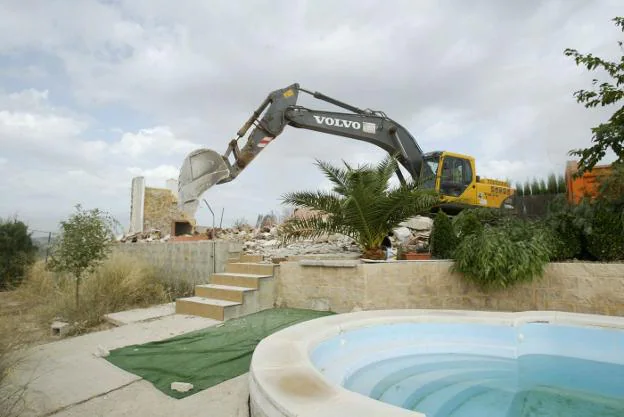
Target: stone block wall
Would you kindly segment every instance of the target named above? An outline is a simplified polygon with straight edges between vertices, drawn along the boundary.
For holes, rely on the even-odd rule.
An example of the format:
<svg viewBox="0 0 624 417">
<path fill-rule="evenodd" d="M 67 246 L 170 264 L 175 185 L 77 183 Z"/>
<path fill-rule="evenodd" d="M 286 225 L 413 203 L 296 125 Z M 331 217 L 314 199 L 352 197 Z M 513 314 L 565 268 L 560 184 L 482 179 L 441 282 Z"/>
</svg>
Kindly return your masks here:
<svg viewBox="0 0 624 417">
<path fill-rule="evenodd" d="M 223 272 L 230 252 L 230 243 L 225 241 L 190 241 L 188 242 L 142 242 L 117 244 L 113 249 L 115 253 L 122 254 L 145 261 L 157 267 L 160 273 L 173 280 L 179 280 L 196 284 L 209 282 L 210 275 L 214 272 Z M 213 262 L 213 246 L 215 262 Z"/>
<path fill-rule="evenodd" d="M 172 234 L 172 223 L 175 221 L 185 220 L 190 222 L 194 227 L 194 221 L 186 216 L 178 207 L 177 202 L 177 198 L 171 190 L 166 188 L 159 188 L 145 187 L 144 200 L 144 210 L 143 215 L 144 221 L 143 225 L 144 231 L 148 231 L 152 229 L 157 229 L 161 231 L 163 235 Z"/>
<path fill-rule="evenodd" d="M 542 277 L 506 290 L 483 292 L 468 282 L 458 273 L 449 273 L 450 261 L 408 261 L 402 262 L 368 264 L 353 262 L 338 266 L 323 266 L 322 262 L 305 266 L 297 262 L 285 262 L 280 264 L 278 275 L 277 304 L 284 307 L 327 309 L 340 313 L 356 310 L 419 308 L 514 311 L 547 310 L 624 316 L 624 264 L 576 263 L 552 263 L 547 266 Z"/>
</svg>

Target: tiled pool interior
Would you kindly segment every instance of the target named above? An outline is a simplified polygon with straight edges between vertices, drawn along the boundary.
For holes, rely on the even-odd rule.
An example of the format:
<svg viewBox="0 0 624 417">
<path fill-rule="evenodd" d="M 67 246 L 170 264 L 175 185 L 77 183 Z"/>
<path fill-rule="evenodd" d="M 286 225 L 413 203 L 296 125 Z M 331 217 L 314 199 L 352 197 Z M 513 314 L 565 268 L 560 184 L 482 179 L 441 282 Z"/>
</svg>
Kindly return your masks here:
<svg viewBox="0 0 624 417">
<path fill-rule="evenodd" d="M 311 359 L 315 367 L 329 380 L 349 390 L 389 404 L 423 413 L 430 417 L 557 417 L 624 416 L 624 331 L 613 328 L 533 322 L 515 325 L 467 323 L 400 323 L 375 325 L 344 332 L 317 345 L 311 352 Z"/>
</svg>

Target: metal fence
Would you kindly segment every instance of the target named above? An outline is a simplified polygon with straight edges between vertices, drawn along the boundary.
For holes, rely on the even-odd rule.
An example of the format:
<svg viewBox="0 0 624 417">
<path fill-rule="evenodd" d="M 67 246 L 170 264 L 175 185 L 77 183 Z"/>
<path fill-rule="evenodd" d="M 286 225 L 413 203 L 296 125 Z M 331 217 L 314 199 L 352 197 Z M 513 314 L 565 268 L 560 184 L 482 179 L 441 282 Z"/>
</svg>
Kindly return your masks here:
<svg viewBox="0 0 624 417">
<path fill-rule="evenodd" d="M 50 252 L 50 249 L 53 244 L 55 240 L 59 235 L 59 233 L 55 232 L 32 229 L 30 229 L 31 234 L 31 238 L 33 242 L 37 248 L 37 259 L 44 259 L 46 263 L 47 263 Z"/>
<path fill-rule="evenodd" d="M 553 200 L 561 194 L 544 194 L 542 195 L 518 196 L 513 197 L 513 204 L 515 213 L 519 216 L 527 218 L 542 218 L 547 215 L 549 206 Z"/>
</svg>

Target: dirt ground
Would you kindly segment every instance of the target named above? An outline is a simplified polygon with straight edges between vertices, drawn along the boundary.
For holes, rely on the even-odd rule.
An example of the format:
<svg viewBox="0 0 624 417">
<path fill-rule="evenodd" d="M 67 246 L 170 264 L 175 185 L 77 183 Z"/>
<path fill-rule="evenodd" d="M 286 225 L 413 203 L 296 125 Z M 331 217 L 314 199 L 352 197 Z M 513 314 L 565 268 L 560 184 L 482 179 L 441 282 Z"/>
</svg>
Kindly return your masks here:
<svg viewBox="0 0 624 417">
<path fill-rule="evenodd" d="M 0 292 L 0 330 L 4 333 L 3 337 L 15 337 L 19 343 L 26 346 L 30 346 L 48 342 L 56 339 L 51 334 L 50 326 L 46 327 L 38 321 L 36 316 L 30 312 L 30 308 L 20 298 L 15 291 Z"/>
<path fill-rule="evenodd" d="M 31 309 L 18 295 L 17 291 L 4 291 L 0 293 L 0 333 L 0 337 L 11 337 L 23 347 L 29 347 L 54 341 L 59 340 L 59 338 L 51 335 L 51 323 L 41 323 Z M 108 323 L 104 323 L 90 330 L 90 332 L 108 329 L 115 326 Z"/>
</svg>

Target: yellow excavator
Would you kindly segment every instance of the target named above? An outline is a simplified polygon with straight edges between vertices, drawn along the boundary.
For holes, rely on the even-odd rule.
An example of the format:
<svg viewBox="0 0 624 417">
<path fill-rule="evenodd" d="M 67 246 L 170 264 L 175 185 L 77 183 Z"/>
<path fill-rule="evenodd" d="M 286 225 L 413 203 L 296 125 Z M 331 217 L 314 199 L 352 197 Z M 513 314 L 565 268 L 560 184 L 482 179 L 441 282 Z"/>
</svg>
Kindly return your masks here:
<svg viewBox="0 0 624 417">
<path fill-rule="evenodd" d="M 271 92 L 240 129 L 223 155 L 209 149 L 198 149 L 186 156 L 180 171 L 178 184 L 179 204 L 184 212 L 193 216 L 197 208 L 201 195 L 212 186 L 229 182 L 236 178 L 244 168 L 288 126 L 355 139 L 375 145 L 396 156 L 399 162 L 423 188 L 435 189 L 441 196 L 442 203 L 440 208 L 449 213 L 455 213 L 468 207 L 511 208 L 511 202 L 514 191 L 507 182 L 483 178 L 476 174 L 475 158 L 467 155 L 446 151 L 423 152 L 411 134 L 402 126 L 388 117 L 384 112 L 358 108 L 320 93 L 306 90 L 295 83 L 287 87 Z M 297 99 L 302 92 L 349 111 L 337 112 L 314 110 L 297 105 Z M 242 149 L 238 147 L 238 142 L 253 125 L 252 131 Z M 406 182 L 401 170 L 397 169 L 396 173 L 401 183 Z"/>
</svg>

